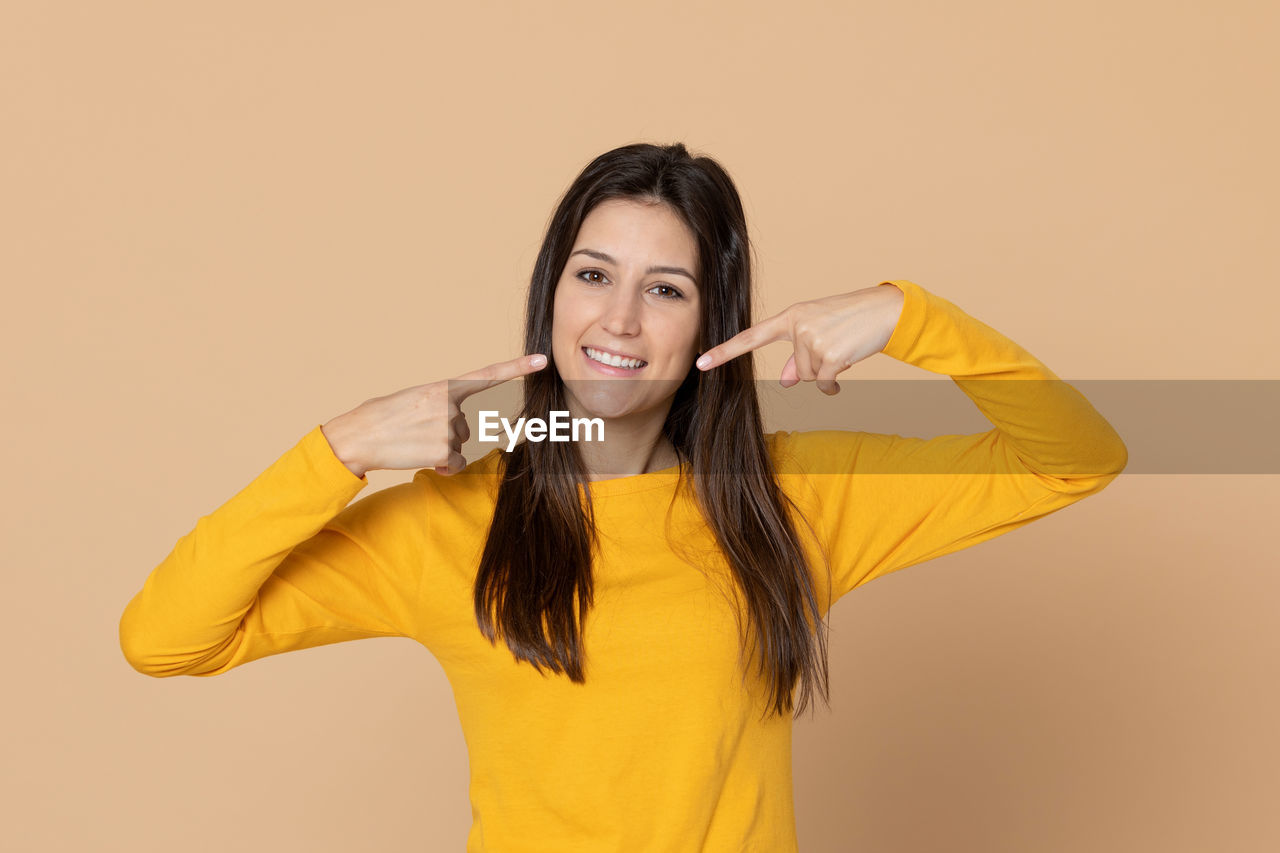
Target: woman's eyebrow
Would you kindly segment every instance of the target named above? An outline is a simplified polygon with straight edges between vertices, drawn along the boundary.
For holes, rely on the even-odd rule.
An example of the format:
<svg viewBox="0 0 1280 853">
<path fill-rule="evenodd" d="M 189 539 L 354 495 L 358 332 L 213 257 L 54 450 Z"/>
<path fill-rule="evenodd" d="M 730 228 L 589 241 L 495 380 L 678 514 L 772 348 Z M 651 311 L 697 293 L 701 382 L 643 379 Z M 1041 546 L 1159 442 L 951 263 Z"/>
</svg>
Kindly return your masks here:
<svg viewBox="0 0 1280 853">
<path fill-rule="evenodd" d="M 696 278 L 684 268 L 673 266 L 651 266 L 646 271 L 645 275 L 660 274 L 684 275 L 696 284 Z M 617 265 L 617 261 L 612 257 L 604 252 L 584 248 L 571 253 L 570 257 L 579 254 L 584 254 L 604 262 Z"/>
</svg>

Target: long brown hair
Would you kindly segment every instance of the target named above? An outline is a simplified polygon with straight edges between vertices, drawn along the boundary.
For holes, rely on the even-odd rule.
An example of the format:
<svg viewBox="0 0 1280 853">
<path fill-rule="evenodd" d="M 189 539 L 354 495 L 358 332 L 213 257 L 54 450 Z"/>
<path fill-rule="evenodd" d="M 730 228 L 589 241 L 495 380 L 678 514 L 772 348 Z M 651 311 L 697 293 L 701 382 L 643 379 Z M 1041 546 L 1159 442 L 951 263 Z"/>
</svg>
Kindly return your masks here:
<svg viewBox="0 0 1280 853">
<path fill-rule="evenodd" d="M 687 471 L 692 470 L 693 492 L 742 593 L 755 635 L 742 639 L 760 654 L 758 672 L 772 685 L 770 705 L 778 715 L 791 711 L 794 685 L 801 681 L 801 712 L 815 691 L 828 701 L 826 633 L 809 569 L 788 506 L 799 511 L 778 485 L 764 436 L 751 356 L 733 360 L 705 373 L 693 367 L 677 391 L 662 429 L 681 461 L 679 483 L 688 488 Z M 494 644 L 499 632 L 516 658 L 585 683 L 581 629 L 593 600 L 592 552 L 598 545 L 587 470 L 573 442 L 525 442 L 502 454 L 502 481 L 474 587 L 475 616 L 483 633 Z M 552 353 L 552 310 L 555 290 L 583 220 L 597 204 L 613 198 L 669 204 L 696 236 L 700 262 L 700 342 L 706 349 L 751 326 L 752 256 L 742 204 L 729 174 L 709 156 L 692 156 L 680 142 L 672 145 L 630 144 L 602 154 L 589 163 L 564 194 L 551 217 L 531 278 L 525 320 L 525 353 Z M 524 416 L 546 418 L 548 412 L 567 410 L 564 386 L 553 361 L 547 368 L 523 377 Z"/>
</svg>

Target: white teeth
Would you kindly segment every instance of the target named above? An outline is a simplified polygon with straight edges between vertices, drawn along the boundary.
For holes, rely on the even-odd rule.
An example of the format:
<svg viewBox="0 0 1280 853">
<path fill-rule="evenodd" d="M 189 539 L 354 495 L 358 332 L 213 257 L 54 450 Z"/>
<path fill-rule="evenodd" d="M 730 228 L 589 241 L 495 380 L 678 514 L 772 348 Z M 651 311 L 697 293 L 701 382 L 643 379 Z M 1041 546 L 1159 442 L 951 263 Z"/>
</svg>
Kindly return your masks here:
<svg viewBox="0 0 1280 853">
<path fill-rule="evenodd" d="M 599 362 L 612 366 L 633 369 L 643 366 L 646 362 L 639 359 L 632 359 L 606 354 L 589 347 L 583 349 L 585 349 L 589 357 Z"/>
</svg>

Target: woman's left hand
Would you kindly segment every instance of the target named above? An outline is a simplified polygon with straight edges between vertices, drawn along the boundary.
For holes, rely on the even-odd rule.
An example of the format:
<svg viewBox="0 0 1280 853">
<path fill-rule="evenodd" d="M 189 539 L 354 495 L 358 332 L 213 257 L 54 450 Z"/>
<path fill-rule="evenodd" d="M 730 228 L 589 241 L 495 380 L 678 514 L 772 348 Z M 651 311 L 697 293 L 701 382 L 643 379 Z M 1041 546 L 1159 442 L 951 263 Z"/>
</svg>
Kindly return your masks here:
<svg viewBox="0 0 1280 853">
<path fill-rule="evenodd" d="M 897 324 L 906 296 L 896 285 L 882 284 L 848 293 L 793 304 L 778 314 L 754 325 L 704 353 L 697 361 L 697 366 L 704 371 L 771 343 L 783 340 L 791 341 L 794 346 L 793 354 L 783 367 L 780 382 L 786 388 L 803 381 L 816 381 L 818 389 L 829 396 L 840 392 L 835 377 L 854 364 L 884 350 Z"/>
</svg>

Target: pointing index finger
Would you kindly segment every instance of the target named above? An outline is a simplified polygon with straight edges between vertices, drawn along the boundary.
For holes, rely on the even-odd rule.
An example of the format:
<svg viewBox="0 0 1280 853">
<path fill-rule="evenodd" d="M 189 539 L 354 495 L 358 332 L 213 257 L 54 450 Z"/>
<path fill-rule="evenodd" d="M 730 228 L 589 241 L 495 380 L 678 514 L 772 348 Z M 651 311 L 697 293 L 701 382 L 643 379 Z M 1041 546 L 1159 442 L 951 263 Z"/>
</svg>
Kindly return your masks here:
<svg viewBox="0 0 1280 853">
<path fill-rule="evenodd" d="M 516 378 L 542 369 L 547 363 L 546 355 L 532 354 L 493 364 L 465 373 L 449 382 L 450 391 L 456 403 L 478 392 Z"/>
<path fill-rule="evenodd" d="M 771 343 L 790 338 L 783 312 L 758 323 L 744 330 L 726 341 L 706 351 L 696 362 L 698 368 L 705 371 Z"/>
</svg>

